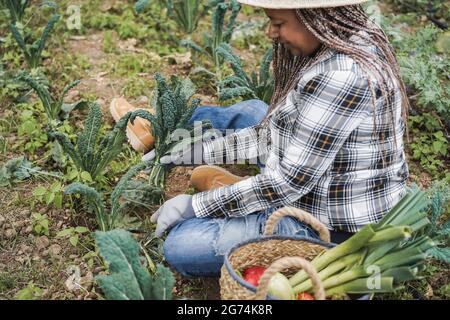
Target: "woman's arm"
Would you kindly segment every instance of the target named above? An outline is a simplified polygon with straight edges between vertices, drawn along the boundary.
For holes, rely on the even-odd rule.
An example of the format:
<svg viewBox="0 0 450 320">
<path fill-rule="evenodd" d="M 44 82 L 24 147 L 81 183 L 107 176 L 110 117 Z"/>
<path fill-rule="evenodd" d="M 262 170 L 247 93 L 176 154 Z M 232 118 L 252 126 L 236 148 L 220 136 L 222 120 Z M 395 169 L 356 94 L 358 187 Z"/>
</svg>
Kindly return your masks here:
<svg viewBox="0 0 450 320">
<path fill-rule="evenodd" d="M 308 82 L 301 93 L 296 93 L 299 113 L 296 119 L 292 133 L 288 138 L 290 142 L 277 167 L 273 169 L 267 168 L 265 172 L 235 184 L 194 195 L 193 200 L 193 206 L 197 217 L 217 216 L 242 216 L 269 208 L 289 205 L 309 192 L 332 163 L 337 153 L 348 137 L 372 111 L 371 95 L 367 80 L 356 75 L 351 71 L 331 71 L 315 77 Z"/>
<path fill-rule="evenodd" d="M 236 160 L 255 160 L 259 157 L 264 156 L 267 152 L 267 148 L 265 142 L 268 140 L 263 137 L 266 133 L 266 129 L 260 129 L 257 125 L 242 129 L 234 133 L 209 141 L 203 142 L 203 159 L 206 164 L 228 164 L 232 163 Z"/>
</svg>

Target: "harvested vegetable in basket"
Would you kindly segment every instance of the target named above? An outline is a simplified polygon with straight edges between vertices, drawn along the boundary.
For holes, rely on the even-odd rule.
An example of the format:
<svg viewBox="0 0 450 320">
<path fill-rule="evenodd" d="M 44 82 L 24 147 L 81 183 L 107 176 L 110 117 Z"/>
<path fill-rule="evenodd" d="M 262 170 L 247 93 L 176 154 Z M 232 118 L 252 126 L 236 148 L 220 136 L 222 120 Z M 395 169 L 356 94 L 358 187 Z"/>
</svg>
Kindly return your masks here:
<svg viewBox="0 0 450 320">
<path fill-rule="evenodd" d="M 429 204 L 428 196 L 416 188 L 407 193 L 395 207 L 376 224 L 367 225 L 346 241 L 331 249 L 322 252 L 311 261 L 316 270 L 327 297 L 338 298 L 344 297 L 348 294 L 359 294 L 393 292 L 399 288 L 403 282 L 416 279 L 424 268 L 424 261 L 435 244 L 427 234 L 426 228 L 430 223 L 425 210 Z M 306 272 L 302 269 L 291 277 L 286 283 L 282 278 L 288 279 L 283 274 L 278 274 L 272 278 L 269 287 L 269 294 L 280 299 L 312 300 L 313 284 Z M 243 279 L 254 286 L 258 286 L 260 278 L 265 271 L 264 267 L 253 266 L 243 271 Z"/>
<path fill-rule="evenodd" d="M 399 288 L 402 282 L 416 279 L 423 268 L 423 264 L 427 256 L 427 251 L 435 246 L 434 242 L 425 234 L 424 230 L 430 223 L 424 210 L 429 204 L 426 194 L 416 189 L 407 193 L 402 199 L 379 223 L 368 225 L 346 241 L 339 245 L 318 255 L 311 263 L 316 269 L 328 296 L 334 295 L 391 292 Z M 295 293 L 312 292 L 312 284 L 305 272 L 301 270 L 289 279 Z"/>
</svg>

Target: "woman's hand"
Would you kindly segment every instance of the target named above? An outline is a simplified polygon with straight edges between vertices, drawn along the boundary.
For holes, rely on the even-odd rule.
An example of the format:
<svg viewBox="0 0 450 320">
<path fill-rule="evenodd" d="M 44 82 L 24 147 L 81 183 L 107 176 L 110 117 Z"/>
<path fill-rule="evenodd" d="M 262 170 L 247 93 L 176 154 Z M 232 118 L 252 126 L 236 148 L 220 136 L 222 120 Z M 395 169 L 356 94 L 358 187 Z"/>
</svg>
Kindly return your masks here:
<svg viewBox="0 0 450 320">
<path fill-rule="evenodd" d="M 164 165 L 169 165 L 169 164 L 185 166 L 191 166 L 195 164 L 202 164 L 203 160 L 202 147 L 197 145 L 192 144 L 192 145 L 185 147 L 182 151 L 178 152 L 172 152 L 171 154 L 164 156 L 160 158 L 159 162 Z M 152 161 L 156 158 L 156 153 L 154 149 L 153 150 L 144 155 L 142 158 L 143 161 Z"/>
<path fill-rule="evenodd" d="M 153 214 L 151 218 L 151 222 L 157 223 L 156 232 L 155 232 L 157 237 L 161 237 L 166 230 L 181 222 L 191 218 L 194 218 L 195 216 L 194 210 L 192 204 L 192 195 L 181 194 L 167 201 Z"/>
</svg>

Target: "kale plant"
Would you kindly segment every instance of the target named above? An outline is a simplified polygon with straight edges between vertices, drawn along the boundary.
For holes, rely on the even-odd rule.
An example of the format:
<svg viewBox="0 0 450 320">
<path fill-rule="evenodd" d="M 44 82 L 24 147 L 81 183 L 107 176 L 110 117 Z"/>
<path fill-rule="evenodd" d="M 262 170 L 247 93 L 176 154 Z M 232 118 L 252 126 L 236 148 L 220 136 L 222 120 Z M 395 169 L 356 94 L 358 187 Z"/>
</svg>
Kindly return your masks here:
<svg viewBox="0 0 450 320">
<path fill-rule="evenodd" d="M 94 212 L 100 230 L 105 231 L 114 229 L 122 220 L 126 211 L 126 205 L 121 200 L 125 190 L 133 177 L 137 175 L 141 171 L 145 169 L 150 165 L 146 162 L 142 162 L 130 168 L 124 176 L 120 180 L 113 191 L 110 198 L 110 208 L 108 209 L 103 201 L 103 195 L 94 188 L 78 182 L 70 184 L 65 190 L 65 194 L 81 194 L 90 211 Z M 158 200 L 161 196 L 162 191 L 155 187 L 153 193 Z"/>
<path fill-rule="evenodd" d="M 129 233 L 123 230 L 113 230 L 108 232 L 96 232 L 95 237 L 100 254 L 104 259 L 108 266 L 110 275 L 104 276 L 97 276 L 96 279 L 107 299 L 114 300 L 168 300 L 172 299 L 172 292 L 175 282 L 173 275 L 169 269 L 161 265 L 158 265 L 155 274 L 150 274 L 142 264 L 139 254 L 140 246 Z"/>
<path fill-rule="evenodd" d="M 215 7 L 212 22 L 212 30 L 210 34 L 204 32 L 201 44 L 197 44 L 190 40 L 186 40 L 182 41 L 182 45 L 192 49 L 195 51 L 208 57 L 215 67 L 217 74 L 223 62 L 223 59 L 218 52 L 219 46 L 223 43 L 229 43 L 236 25 L 236 19 L 241 7 L 239 3 L 235 0 L 228 1 L 222 0 L 210 1 L 210 5 Z M 227 12 L 231 12 L 226 23 L 226 16 Z"/>
<path fill-rule="evenodd" d="M 19 28 L 19 26 L 15 23 L 10 23 L 10 29 L 14 38 L 22 52 L 28 65 L 29 69 L 33 69 L 39 67 L 42 60 L 42 54 L 46 43 L 50 35 L 56 24 L 59 20 L 61 16 L 56 14 L 51 17 L 39 38 L 31 44 L 27 44 L 25 39 L 29 37 L 24 35 L 23 36 L 24 31 L 23 27 Z"/>
<path fill-rule="evenodd" d="M 95 103 L 90 105 L 90 110 L 87 118 L 84 124 L 84 129 L 78 136 L 75 146 L 66 134 L 55 131 L 51 131 L 51 136 L 55 138 L 61 146 L 64 151 L 72 160 L 77 168 L 82 172 L 88 172 L 94 181 L 106 168 L 122 151 L 124 142 L 126 141 L 126 127 L 131 117 L 132 113 L 126 114 L 104 138 L 98 143 L 99 133 L 102 126 L 102 122 L 103 116 L 99 105 Z"/>
<path fill-rule="evenodd" d="M 147 120 L 151 123 L 152 134 L 155 139 L 155 151 L 156 157 L 150 175 L 150 184 L 163 190 L 165 184 L 166 168 L 159 163 L 159 159 L 164 156 L 169 154 L 175 146 L 179 147 L 183 144 L 195 142 L 193 140 L 185 139 L 181 142 L 173 141 L 172 136 L 175 130 L 180 129 L 187 129 L 192 131 L 193 126 L 188 123 L 199 103 L 198 99 L 191 99 L 195 92 L 194 86 L 189 79 L 181 80 L 175 76 L 171 76 L 171 83 L 167 82 L 165 78 L 159 74 L 156 75 L 157 88 L 154 95 L 152 105 L 156 107 L 156 114 L 154 115 L 144 110 L 139 110 L 134 112 L 130 119 L 133 124 L 135 117 L 140 117 Z M 207 127 L 211 124 L 205 123 L 204 126 Z"/>
<path fill-rule="evenodd" d="M 40 99 L 44 108 L 45 112 L 50 123 L 53 122 L 59 123 L 59 122 L 68 118 L 71 111 L 75 109 L 80 108 L 87 106 L 86 101 L 79 101 L 74 103 L 68 104 L 64 102 L 64 99 L 70 90 L 77 86 L 81 82 L 78 80 L 72 82 L 65 87 L 59 97 L 53 96 L 50 92 L 45 84 L 41 80 L 36 77 L 31 75 L 30 73 L 23 72 L 18 75 L 17 79 L 25 83 L 33 89 Z"/>
<path fill-rule="evenodd" d="M 240 58 L 234 54 L 231 47 L 227 44 L 224 43 L 219 46 L 218 51 L 231 66 L 234 72 L 234 75 L 228 77 L 219 83 L 220 88 L 220 94 L 219 99 L 224 100 L 233 99 L 239 97 L 246 99 L 258 99 L 270 104 L 272 98 L 274 87 L 274 78 L 270 71 L 270 66 L 273 54 L 273 49 L 269 49 L 263 57 L 260 65 L 259 76 L 256 72 L 252 72 L 250 76 L 245 72 Z"/>
</svg>

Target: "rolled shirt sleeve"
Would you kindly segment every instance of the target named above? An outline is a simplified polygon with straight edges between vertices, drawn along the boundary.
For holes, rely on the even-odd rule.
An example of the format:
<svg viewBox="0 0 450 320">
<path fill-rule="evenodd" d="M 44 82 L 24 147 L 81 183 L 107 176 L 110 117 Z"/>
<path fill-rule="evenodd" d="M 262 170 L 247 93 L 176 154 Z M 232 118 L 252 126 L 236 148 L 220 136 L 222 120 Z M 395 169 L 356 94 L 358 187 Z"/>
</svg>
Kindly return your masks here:
<svg viewBox="0 0 450 320">
<path fill-rule="evenodd" d="M 372 98 L 367 79 L 357 75 L 350 71 L 331 71 L 320 74 L 308 81 L 301 91 L 291 91 L 290 96 L 287 103 L 294 103 L 297 111 L 291 129 L 276 131 L 286 136 L 282 139 L 289 142 L 283 154 L 270 155 L 277 158 L 276 164 L 265 170 L 263 174 L 259 174 L 235 184 L 200 193 L 193 196 L 193 207 L 197 217 L 217 217 L 224 216 L 235 217 L 242 216 L 270 208 L 288 205 L 299 199 L 310 191 L 332 163 L 337 153 L 349 136 L 372 111 Z"/>
</svg>

